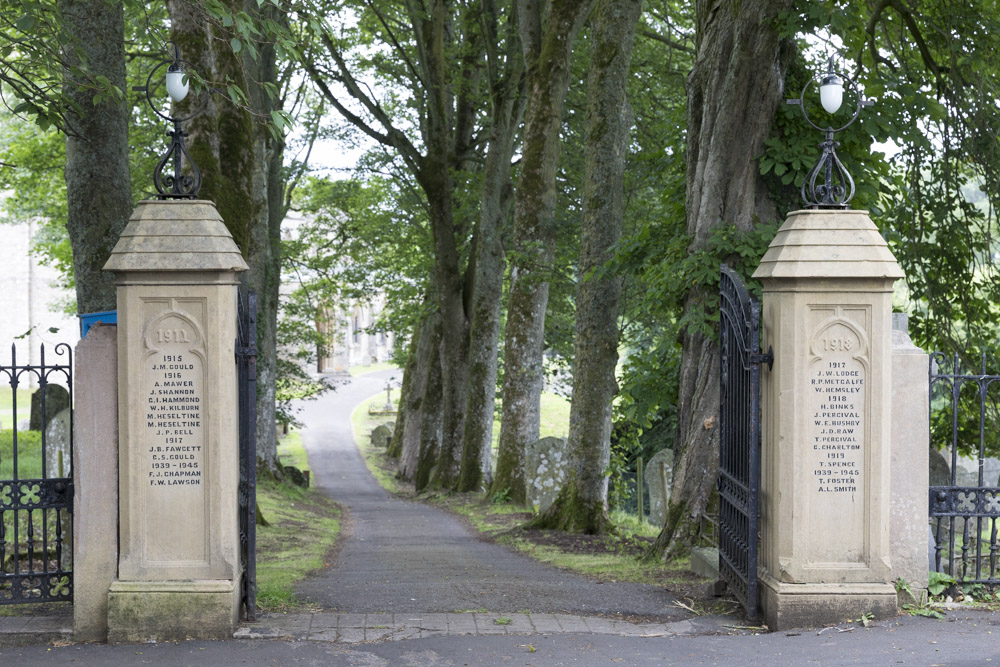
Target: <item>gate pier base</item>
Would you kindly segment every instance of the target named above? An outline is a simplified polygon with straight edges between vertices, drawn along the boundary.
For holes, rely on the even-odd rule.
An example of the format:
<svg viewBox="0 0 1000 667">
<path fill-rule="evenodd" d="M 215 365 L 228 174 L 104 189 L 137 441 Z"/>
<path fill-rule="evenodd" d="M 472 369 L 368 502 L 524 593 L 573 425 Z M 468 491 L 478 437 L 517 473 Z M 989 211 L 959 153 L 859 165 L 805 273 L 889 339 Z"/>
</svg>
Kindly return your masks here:
<svg viewBox="0 0 1000 667">
<path fill-rule="evenodd" d="M 762 575 L 759 580 L 761 603 L 768 627 L 774 631 L 792 628 L 833 624 L 860 618 L 862 614 L 873 614 L 875 618 L 888 618 L 897 615 L 897 595 L 894 585 L 886 583 L 861 584 L 813 583 L 790 583 L 778 581 L 767 575 Z"/>
<path fill-rule="evenodd" d="M 109 599 L 109 628 L 108 641 L 114 643 L 132 643 L 148 641 L 152 638 L 167 640 L 179 640 L 195 637 L 199 639 L 230 639 L 238 622 L 240 594 L 239 580 L 208 580 L 204 581 L 147 581 L 139 582 L 117 581 L 112 584 Z"/>
<path fill-rule="evenodd" d="M 761 554 L 760 559 L 761 601 L 766 622 L 772 630 L 835 623 L 869 614 L 879 617 L 896 615 L 896 595 L 890 557 L 890 488 L 891 314 L 893 282 L 904 275 L 877 229 L 864 211 L 814 210 L 792 212 L 779 231 L 754 275 L 763 284 L 763 349 L 773 346 L 775 356 L 772 371 L 762 374 Z"/>
</svg>

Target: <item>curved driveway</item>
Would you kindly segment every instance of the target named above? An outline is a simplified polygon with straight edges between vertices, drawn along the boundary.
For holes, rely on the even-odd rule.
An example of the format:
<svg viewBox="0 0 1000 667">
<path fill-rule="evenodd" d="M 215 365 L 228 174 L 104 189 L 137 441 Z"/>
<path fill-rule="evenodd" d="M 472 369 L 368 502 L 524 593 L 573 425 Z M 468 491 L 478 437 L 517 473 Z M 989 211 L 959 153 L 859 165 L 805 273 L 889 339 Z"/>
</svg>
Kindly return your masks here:
<svg viewBox="0 0 1000 667">
<path fill-rule="evenodd" d="M 686 616 L 663 589 L 639 584 L 603 584 L 535 562 L 503 547 L 481 540 L 460 521 L 447 513 L 424 504 L 397 499 L 384 491 L 369 473 L 353 441 L 349 415 L 359 403 L 382 389 L 386 378 L 399 371 L 383 371 L 355 378 L 318 400 L 304 404 L 300 417 L 305 425 L 302 434 L 315 482 L 322 492 L 348 508 L 348 523 L 345 538 L 332 566 L 302 581 L 296 591 L 301 600 L 335 611 L 361 613 L 391 612 L 414 613 L 451 612 L 462 610 L 640 616 L 667 622 Z"/>
</svg>

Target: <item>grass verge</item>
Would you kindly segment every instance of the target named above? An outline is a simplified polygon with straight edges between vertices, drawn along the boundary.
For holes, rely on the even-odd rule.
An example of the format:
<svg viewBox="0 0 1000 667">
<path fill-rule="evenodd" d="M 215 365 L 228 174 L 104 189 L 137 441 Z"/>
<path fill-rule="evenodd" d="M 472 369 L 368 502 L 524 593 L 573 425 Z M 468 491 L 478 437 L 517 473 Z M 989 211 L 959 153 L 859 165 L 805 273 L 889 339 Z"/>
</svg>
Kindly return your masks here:
<svg viewBox="0 0 1000 667">
<path fill-rule="evenodd" d="M 340 533 L 340 508 L 317 490 L 261 479 L 257 489 L 257 499 L 262 515 L 270 525 L 257 527 L 257 560 L 258 610 L 270 612 L 285 612 L 302 606 L 294 595 L 295 584 L 312 572 L 329 566 L 329 556 Z M 308 470 L 308 459 L 297 431 L 293 431 L 279 443 L 279 456 L 282 463 Z"/>
</svg>

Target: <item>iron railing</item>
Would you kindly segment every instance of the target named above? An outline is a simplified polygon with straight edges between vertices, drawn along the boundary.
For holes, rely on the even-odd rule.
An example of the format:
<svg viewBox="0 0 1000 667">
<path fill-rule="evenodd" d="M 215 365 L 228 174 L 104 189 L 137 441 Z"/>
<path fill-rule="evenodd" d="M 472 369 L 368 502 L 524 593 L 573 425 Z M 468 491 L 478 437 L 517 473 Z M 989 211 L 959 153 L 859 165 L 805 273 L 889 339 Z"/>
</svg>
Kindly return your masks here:
<svg viewBox="0 0 1000 667">
<path fill-rule="evenodd" d="M 929 506 L 934 543 L 934 570 L 951 575 L 964 583 L 1000 584 L 1000 483 L 997 468 L 987 464 L 997 461 L 987 455 L 1000 444 L 1000 375 L 988 374 L 985 354 L 978 373 L 963 373 L 958 355 L 954 356 L 951 373 L 938 371 L 948 363 L 944 354 L 935 353 L 930 356 L 929 383 L 931 400 L 930 415 L 932 448 L 947 451 L 950 458 L 950 483 L 946 486 L 931 486 L 929 490 Z M 971 478 L 959 476 L 961 450 L 971 451 L 977 459 L 976 473 Z"/>
<path fill-rule="evenodd" d="M 65 344 L 57 344 L 54 349 L 56 357 L 65 357 L 65 363 L 47 364 L 44 345 L 40 349 L 40 363 L 36 365 L 18 365 L 15 344 L 11 348 L 11 362 L 9 366 L 0 365 L 0 375 L 6 376 L 11 392 L 13 427 L 0 435 L 0 605 L 72 600 L 73 586 L 72 561 L 72 531 L 73 485 L 71 475 L 67 474 L 72 460 L 72 410 L 70 406 L 67 432 L 62 433 L 62 442 L 50 443 L 46 425 L 51 417 L 46 410 L 46 388 L 51 384 L 65 384 L 69 393 L 69 405 L 72 406 L 72 384 L 71 347 Z M 17 428 L 18 388 L 32 379 L 38 384 L 42 428 L 40 432 L 23 431 L 19 433 Z"/>
</svg>

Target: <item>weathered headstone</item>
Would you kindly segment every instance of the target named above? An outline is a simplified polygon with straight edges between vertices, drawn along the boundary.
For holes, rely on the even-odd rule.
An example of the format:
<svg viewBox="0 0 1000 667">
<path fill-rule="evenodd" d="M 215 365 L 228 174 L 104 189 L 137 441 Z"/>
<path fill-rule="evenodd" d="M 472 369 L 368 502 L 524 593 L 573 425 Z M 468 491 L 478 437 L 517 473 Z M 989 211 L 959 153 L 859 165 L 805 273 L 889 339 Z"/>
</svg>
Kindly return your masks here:
<svg viewBox="0 0 1000 667">
<path fill-rule="evenodd" d="M 371 434 L 371 442 L 373 446 L 383 448 L 387 447 L 392 436 L 392 431 L 385 425 L 383 424 L 376 427 Z"/>
<path fill-rule="evenodd" d="M 63 386 L 56 384 L 47 384 L 44 389 L 40 389 L 32 393 L 29 426 L 30 430 L 42 431 L 52 419 L 64 409 L 70 407 L 70 398 L 68 390 Z M 44 416 L 42 410 L 42 402 L 43 394 L 45 399 Z"/>
<path fill-rule="evenodd" d="M 283 470 L 288 480 L 295 485 L 304 488 L 308 488 L 309 484 L 309 480 L 302 470 L 293 466 L 283 466 Z"/>
<path fill-rule="evenodd" d="M 645 467 L 644 480 L 649 492 L 649 522 L 655 525 L 663 525 L 665 519 L 667 503 L 671 492 L 673 468 L 673 449 L 662 449 L 653 455 Z"/>
<path fill-rule="evenodd" d="M 956 485 L 972 487 L 979 486 L 979 461 L 978 456 L 959 456 L 957 462 Z M 1000 477 L 1000 460 L 993 458 L 984 458 L 983 463 L 983 486 L 988 487 L 996 486 Z"/>
<path fill-rule="evenodd" d="M 45 472 L 47 477 L 69 477 L 71 472 L 71 457 L 70 444 L 71 422 L 71 412 L 69 408 L 65 408 L 49 420 L 45 433 Z"/>
<path fill-rule="evenodd" d="M 538 511 L 545 511 L 555 500 L 565 479 L 566 439 L 551 437 L 544 437 L 527 446 L 525 456 L 527 496 L 529 503 L 538 508 Z"/>
<path fill-rule="evenodd" d="M 943 453 L 935 449 L 929 449 L 929 474 L 930 486 L 949 486 L 951 483 L 950 467 Z"/>
</svg>

